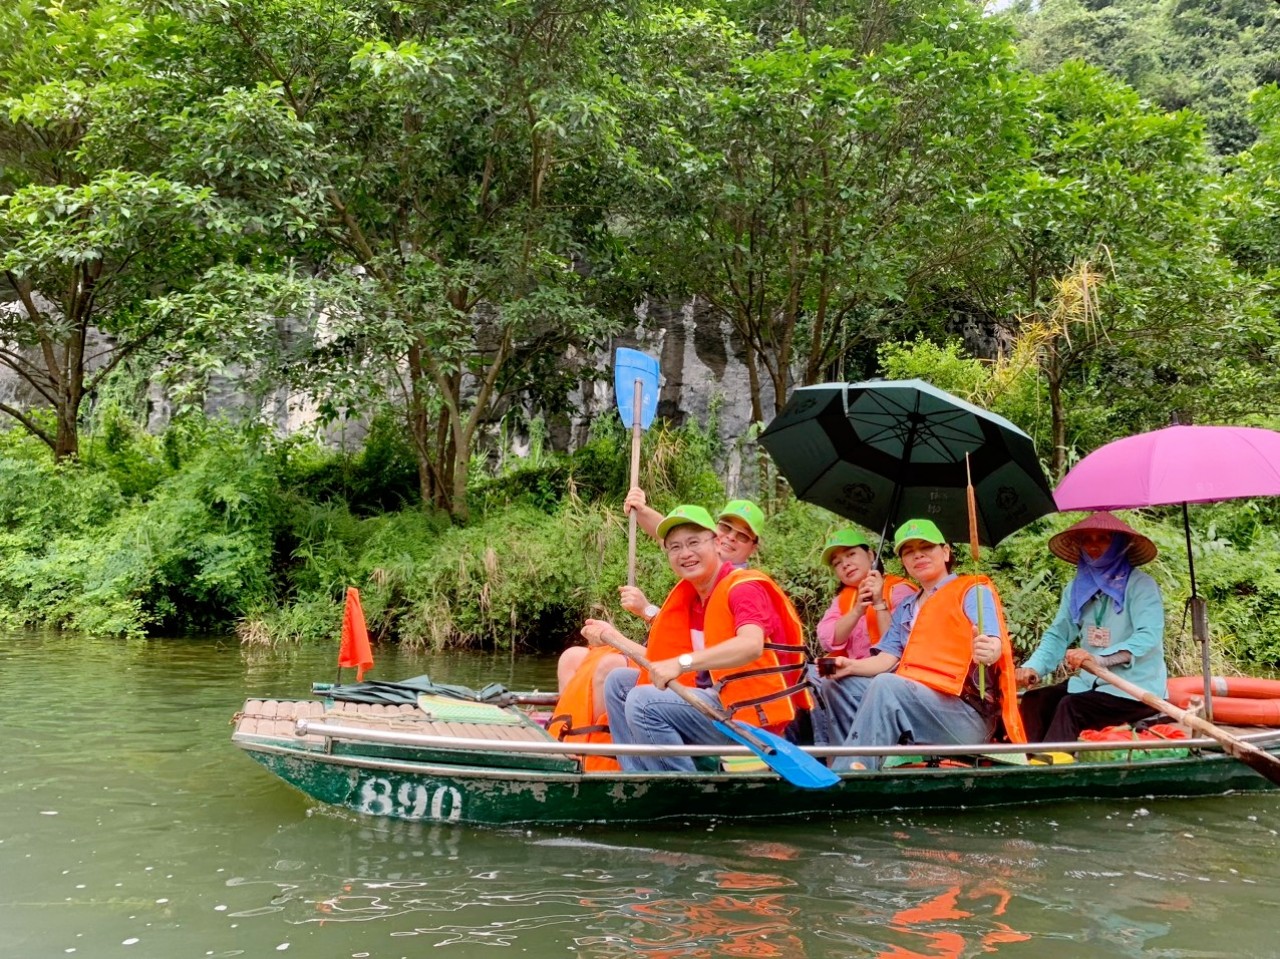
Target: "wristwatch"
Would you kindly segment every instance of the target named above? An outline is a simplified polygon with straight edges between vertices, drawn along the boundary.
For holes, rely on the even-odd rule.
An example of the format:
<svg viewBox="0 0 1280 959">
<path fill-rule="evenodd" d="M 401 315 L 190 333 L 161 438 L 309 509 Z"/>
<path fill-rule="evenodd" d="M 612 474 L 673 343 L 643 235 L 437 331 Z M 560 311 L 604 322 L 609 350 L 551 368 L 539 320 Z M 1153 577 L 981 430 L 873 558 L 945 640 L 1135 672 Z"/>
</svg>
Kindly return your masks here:
<svg viewBox="0 0 1280 959">
<path fill-rule="evenodd" d="M 660 611 L 660 606 L 651 603 L 643 609 L 643 618 L 648 622 L 652 622 L 656 617 Z"/>
<path fill-rule="evenodd" d="M 683 653 L 677 659 L 677 661 L 682 670 L 690 670 L 693 666 L 693 656 L 689 653 Z"/>
</svg>

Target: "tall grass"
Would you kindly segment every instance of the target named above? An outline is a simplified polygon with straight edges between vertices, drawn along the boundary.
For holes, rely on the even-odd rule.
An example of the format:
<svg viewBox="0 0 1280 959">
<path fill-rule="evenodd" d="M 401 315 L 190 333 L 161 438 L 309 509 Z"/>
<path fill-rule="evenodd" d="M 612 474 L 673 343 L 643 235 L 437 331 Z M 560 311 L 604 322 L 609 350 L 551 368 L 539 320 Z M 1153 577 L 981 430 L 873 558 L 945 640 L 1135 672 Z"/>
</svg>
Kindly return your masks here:
<svg viewBox="0 0 1280 959">
<path fill-rule="evenodd" d="M 101 431 L 81 463 L 54 467 L 44 451 L 11 433 L 0 434 L 0 625 L 54 627 L 121 636 L 234 629 L 247 644 L 276 645 L 334 639 L 346 586 L 358 586 L 374 639 L 425 648 L 463 647 L 560 649 L 587 615 L 609 617 L 639 639 L 636 622 L 617 608 L 617 589 L 626 575 L 627 531 L 620 505 L 626 490 L 629 435 L 610 417 L 573 456 L 543 453 L 532 462 L 503 461 L 473 480 L 473 520 L 463 528 L 405 498 L 412 467 L 407 449 L 389 432 L 356 457 L 334 453 L 301 440 L 276 440 L 262 430 L 188 420 L 157 439 L 124 429 Z M 1214 666 L 1222 672 L 1254 672 L 1280 666 L 1280 504 L 1260 500 L 1193 507 L 1190 513 L 1198 592 L 1208 600 Z M 1076 518 L 1056 515 L 1039 521 L 982 556 L 979 568 L 993 577 L 1002 593 L 1018 650 L 1028 653 L 1048 624 L 1072 570 L 1047 552 L 1046 540 Z M 814 625 L 830 601 L 835 582 L 817 562 L 823 540 L 843 519 L 785 496 L 771 501 L 758 562 L 787 588 L 806 622 Z M 659 510 L 690 501 L 716 508 L 729 494 L 715 478 L 716 444 L 707 431 L 656 426 L 644 435 L 642 483 Z M 1201 658 L 1182 611 L 1190 582 L 1180 509 L 1125 514 L 1160 547 L 1160 557 L 1147 568 L 1162 586 L 1166 604 L 1166 651 L 1174 672 L 1196 672 Z M 638 582 L 658 601 L 674 582 L 659 548 L 643 538 L 638 550 Z"/>
</svg>

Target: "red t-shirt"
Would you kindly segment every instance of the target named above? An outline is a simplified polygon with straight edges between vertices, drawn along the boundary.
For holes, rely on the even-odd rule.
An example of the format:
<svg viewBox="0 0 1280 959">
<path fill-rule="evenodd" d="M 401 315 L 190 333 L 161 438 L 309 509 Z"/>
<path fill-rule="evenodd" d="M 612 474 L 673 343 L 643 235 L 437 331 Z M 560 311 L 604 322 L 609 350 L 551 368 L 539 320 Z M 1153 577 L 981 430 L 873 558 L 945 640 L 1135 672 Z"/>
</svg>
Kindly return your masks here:
<svg viewBox="0 0 1280 959">
<path fill-rule="evenodd" d="M 771 602 L 769 593 L 759 581 L 736 584 L 729 593 L 728 603 L 736 629 L 753 624 L 761 627 L 767 640 L 785 636 L 781 618 Z M 689 623 L 691 630 L 701 634 L 704 629 L 705 617 L 705 605 L 700 598 L 696 598 L 690 609 Z M 724 563 L 717 576 L 716 584 L 735 569 L 730 563 Z"/>
</svg>

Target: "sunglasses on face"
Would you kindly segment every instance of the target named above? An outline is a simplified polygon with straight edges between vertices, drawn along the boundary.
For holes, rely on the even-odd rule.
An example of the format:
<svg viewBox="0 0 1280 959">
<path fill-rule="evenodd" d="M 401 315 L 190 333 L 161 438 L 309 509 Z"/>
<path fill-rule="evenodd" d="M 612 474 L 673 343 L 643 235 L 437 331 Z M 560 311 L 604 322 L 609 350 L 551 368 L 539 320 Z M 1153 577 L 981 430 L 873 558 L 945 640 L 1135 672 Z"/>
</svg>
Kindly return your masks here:
<svg viewBox="0 0 1280 959">
<path fill-rule="evenodd" d="M 757 538 L 744 533 L 725 523 L 720 521 L 717 525 L 717 529 L 720 535 L 724 536 L 732 541 L 741 545 L 751 545 L 757 542 Z"/>
</svg>

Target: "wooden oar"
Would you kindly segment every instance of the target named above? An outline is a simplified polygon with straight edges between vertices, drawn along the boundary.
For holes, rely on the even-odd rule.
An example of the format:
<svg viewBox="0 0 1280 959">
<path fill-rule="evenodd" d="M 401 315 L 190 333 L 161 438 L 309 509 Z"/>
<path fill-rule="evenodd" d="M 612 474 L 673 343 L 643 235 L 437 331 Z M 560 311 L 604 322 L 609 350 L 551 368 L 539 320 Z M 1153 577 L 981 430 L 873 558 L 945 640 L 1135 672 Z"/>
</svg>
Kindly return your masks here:
<svg viewBox="0 0 1280 959">
<path fill-rule="evenodd" d="M 1227 753 L 1271 781 L 1280 784 L 1280 758 L 1236 737 L 1220 727 L 1161 698 L 1121 678 L 1090 658 L 1081 663 L 1081 668 L 1166 715 L 1193 728 L 1217 741 Z"/>
<path fill-rule="evenodd" d="M 634 383 L 633 417 L 630 463 L 629 489 L 638 486 L 641 445 L 641 405 L 643 393 L 643 382 L 638 377 Z M 633 509 L 629 512 L 628 533 L 627 586 L 636 586 L 636 569 L 637 511 Z"/>
<path fill-rule="evenodd" d="M 632 434 L 630 464 L 630 488 L 638 487 L 642 431 L 648 427 L 655 414 L 660 383 L 660 368 L 657 360 L 641 352 L 626 348 L 619 348 L 615 355 L 615 400 L 622 420 L 630 426 Z M 627 586 L 636 586 L 636 572 L 637 512 L 633 510 L 629 512 L 628 535 Z"/>
<path fill-rule="evenodd" d="M 794 744 L 765 730 L 734 720 L 717 710 L 688 687 L 677 681 L 673 681 L 666 686 L 712 721 L 718 730 L 733 741 L 746 746 L 783 779 L 800 788 L 815 789 L 826 788 L 840 782 L 840 777 L 816 758 L 806 753 Z M 650 662 L 634 648 L 626 646 L 606 635 L 601 636 L 602 641 L 628 656 L 646 671 L 652 670 Z"/>
<path fill-rule="evenodd" d="M 970 453 L 965 452 L 966 476 L 966 494 L 970 551 L 972 559 L 976 565 L 980 559 L 979 530 L 975 491 L 972 482 L 970 463 Z M 976 593 L 977 613 L 977 629 L 979 634 L 984 634 L 983 613 L 983 598 L 982 587 L 978 585 Z M 979 699 L 986 700 L 986 665 L 978 664 L 978 681 Z"/>
</svg>

